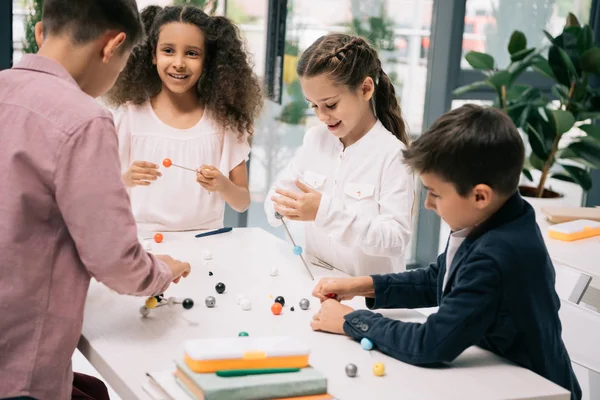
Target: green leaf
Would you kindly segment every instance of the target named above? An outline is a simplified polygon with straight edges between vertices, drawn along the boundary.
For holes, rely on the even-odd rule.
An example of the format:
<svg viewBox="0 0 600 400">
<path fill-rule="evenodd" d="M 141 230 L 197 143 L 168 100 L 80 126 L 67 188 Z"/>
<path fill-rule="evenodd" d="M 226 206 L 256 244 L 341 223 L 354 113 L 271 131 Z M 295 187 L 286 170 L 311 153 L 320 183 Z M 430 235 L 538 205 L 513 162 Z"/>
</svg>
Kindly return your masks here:
<svg viewBox="0 0 600 400">
<path fill-rule="evenodd" d="M 521 31 L 516 30 L 512 34 L 509 41 L 508 48 L 509 54 L 513 55 L 526 49 L 527 45 L 527 40 L 525 35 Z"/>
<path fill-rule="evenodd" d="M 525 127 L 525 132 L 527 133 L 532 150 L 532 155 L 536 155 L 537 159 L 547 158 L 549 151 L 547 150 L 544 138 L 540 132 L 532 124 L 528 123 Z M 532 165 L 537 168 L 533 162 L 532 161 Z"/>
<path fill-rule="evenodd" d="M 566 27 L 579 27 L 581 26 L 577 18 L 574 14 L 570 13 L 569 13 L 566 20 Z"/>
<path fill-rule="evenodd" d="M 565 50 L 559 47 L 558 46 L 558 50 L 563 63 L 570 75 L 571 79 L 572 80 L 578 76 L 575 66 L 572 61 L 571 59 Z"/>
<path fill-rule="evenodd" d="M 508 86 L 511 81 L 512 76 L 511 75 L 508 71 L 502 70 L 504 71 L 498 71 L 488 78 L 488 82 L 494 87 L 495 87 L 499 94 L 500 96 L 502 86 Z"/>
<path fill-rule="evenodd" d="M 592 47 L 583 53 L 580 60 L 582 70 L 586 72 L 596 74 L 600 74 L 600 48 L 596 47 Z"/>
<path fill-rule="evenodd" d="M 585 25 L 579 35 L 577 39 L 577 48 L 580 55 L 582 55 L 586 51 L 593 47 L 593 31 L 589 25 Z"/>
<path fill-rule="evenodd" d="M 556 130 L 556 134 L 561 135 L 570 130 L 573 126 L 575 122 L 575 118 L 571 112 L 562 110 L 549 110 L 553 117 L 555 122 Z"/>
<path fill-rule="evenodd" d="M 576 183 L 580 185 L 585 191 L 589 191 L 592 186 L 592 182 L 591 177 L 589 172 L 581 168 L 575 166 L 567 165 L 561 165 L 572 179 Z"/>
<path fill-rule="evenodd" d="M 507 71 L 511 73 L 512 77 L 512 81 L 514 81 L 528 68 L 529 68 L 536 59 L 536 57 L 540 57 L 541 52 L 545 49 L 541 49 L 536 51 L 531 52 L 527 55 L 520 61 L 513 62 L 508 66 Z"/>
<path fill-rule="evenodd" d="M 532 167 L 538 170 L 543 170 L 545 165 L 545 161 L 538 157 L 533 151 L 529 157 L 529 161 Z"/>
<path fill-rule="evenodd" d="M 526 49 L 516 52 L 511 55 L 511 62 L 517 62 L 522 60 L 537 50 L 534 48 L 529 48 L 531 49 Z"/>
<path fill-rule="evenodd" d="M 575 155 L 574 157 L 569 157 L 569 159 L 572 159 L 582 163 L 592 168 L 600 169 L 600 142 L 599 142 L 592 138 L 586 137 L 578 141 L 571 143 L 567 148 L 571 153 Z"/>
<path fill-rule="evenodd" d="M 459 96 L 463 94 L 477 89 L 484 88 L 494 88 L 493 84 L 492 86 L 487 80 L 485 81 L 480 81 L 467 85 L 457 88 L 453 91 L 454 96 Z"/>
<path fill-rule="evenodd" d="M 556 80 L 556 78 L 548 62 L 544 57 L 538 56 L 533 60 L 531 65 L 533 69 L 542 74 L 554 80 Z"/>
<path fill-rule="evenodd" d="M 589 136 L 594 138 L 598 140 L 600 140 L 600 126 L 593 125 L 589 124 L 584 124 L 586 125 L 581 125 L 580 124 L 579 129 L 583 130 Z"/>
<path fill-rule="evenodd" d="M 558 180 L 574 183 L 578 183 L 570 176 L 566 174 L 560 173 L 556 173 L 551 175 L 552 178 Z"/>
<path fill-rule="evenodd" d="M 580 121 L 590 119 L 594 120 L 599 119 L 600 119 L 600 111 L 596 111 L 598 112 L 581 112 L 577 114 L 577 120 Z"/>
<path fill-rule="evenodd" d="M 470 51 L 465 55 L 465 59 L 474 69 L 483 70 L 493 70 L 495 65 L 495 61 L 493 57 L 487 54 L 478 52 Z"/>
<path fill-rule="evenodd" d="M 561 84 L 554 84 L 552 88 L 552 93 L 565 104 L 568 99 L 568 96 L 569 88 Z"/>
<path fill-rule="evenodd" d="M 550 42 L 550 43 L 554 44 L 555 40 L 555 39 L 548 31 L 544 30 L 543 31 L 544 35 L 545 35 Z"/>
<path fill-rule="evenodd" d="M 524 168 L 522 171 L 523 175 L 531 182 L 533 182 L 533 178 L 531 172 L 527 169 Z"/>
<path fill-rule="evenodd" d="M 507 88 L 507 99 L 509 102 L 512 101 L 517 101 L 525 92 L 526 94 L 528 90 L 534 89 L 529 85 L 520 84 L 517 84 L 513 85 L 509 88 Z"/>
</svg>

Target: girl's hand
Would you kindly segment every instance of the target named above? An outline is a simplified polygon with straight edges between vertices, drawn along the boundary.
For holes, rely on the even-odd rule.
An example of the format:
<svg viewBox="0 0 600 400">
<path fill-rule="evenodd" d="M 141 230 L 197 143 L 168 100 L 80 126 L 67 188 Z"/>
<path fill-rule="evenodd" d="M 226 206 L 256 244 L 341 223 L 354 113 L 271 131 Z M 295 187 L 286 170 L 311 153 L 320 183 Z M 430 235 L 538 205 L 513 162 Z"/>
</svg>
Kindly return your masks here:
<svg viewBox="0 0 600 400">
<path fill-rule="evenodd" d="M 123 182 L 127 187 L 142 186 L 149 186 L 154 181 L 163 175 L 158 170 L 158 165 L 145 161 L 134 161 L 130 168 L 122 176 Z"/>
<path fill-rule="evenodd" d="M 350 300 L 356 296 L 374 297 L 373 279 L 369 276 L 365 276 L 363 277 L 339 278 L 322 278 L 313 290 L 313 296 L 321 300 L 321 302 L 325 302 L 329 299 L 333 299 L 339 301 Z"/>
<path fill-rule="evenodd" d="M 277 188 L 276 193 L 280 196 L 272 196 L 271 200 L 275 203 L 274 208 L 281 215 L 291 220 L 306 221 L 314 221 L 316 217 L 320 204 L 322 195 L 317 191 L 297 180 L 296 185 L 303 193 L 299 193 Z"/>
<path fill-rule="evenodd" d="M 222 192 L 226 187 L 227 182 L 229 179 L 222 174 L 216 167 L 208 165 L 204 165 L 197 169 L 196 175 L 197 181 L 203 188 L 210 192 Z"/>
<path fill-rule="evenodd" d="M 339 334 L 344 334 L 343 326 L 345 321 L 344 316 L 354 311 L 352 308 L 342 304 L 332 299 L 329 299 L 322 303 L 321 308 L 318 313 L 313 316 L 313 321 L 310 323 L 313 330 L 317 330 Z"/>
</svg>

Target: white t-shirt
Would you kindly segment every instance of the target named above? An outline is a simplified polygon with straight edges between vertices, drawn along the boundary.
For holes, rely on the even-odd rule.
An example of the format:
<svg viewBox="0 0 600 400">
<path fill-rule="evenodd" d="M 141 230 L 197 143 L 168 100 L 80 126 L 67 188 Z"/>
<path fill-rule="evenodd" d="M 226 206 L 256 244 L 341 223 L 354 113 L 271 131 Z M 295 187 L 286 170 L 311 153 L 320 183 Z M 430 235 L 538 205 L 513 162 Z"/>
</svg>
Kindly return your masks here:
<svg viewBox="0 0 600 400">
<path fill-rule="evenodd" d="M 217 167 L 224 176 L 229 177 L 229 172 L 242 162 L 247 161 L 250 147 L 245 137 L 240 142 L 235 133 L 226 132 L 211 119 L 210 112 L 206 110 L 200 121 L 193 127 L 188 129 L 177 129 L 167 125 L 157 117 L 149 101 L 141 105 L 125 104 L 114 112 L 115 124 L 119 139 L 119 148 L 122 172 L 126 172 L 134 161 L 147 161 L 159 165 L 162 176 L 148 186 L 136 186 L 129 190 L 133 214 L 141 231 L 177 231 L 221 228 L 223 224 L 225 200 L 217 193 L 209 193 L 196 182 L 196 173 L 172 166 L 168 168 L 163 167 L 162 162 L 165 158 L 170 158 L 173 164 L 195 169 L 205 164 Z"/>
<path fill-rule="evenodd" d="M 344 149 L 342 143 L 323 126 L 312 128 L 305 135 L 303 144 L 287 168 L 281 172 L 266 198 L 264 207 L 269 222 L 274 226 L 280 226 L 282 222 L 274 217 L 274 204 L 270 199 L 277 187 L 298 191 L 294 180 L 299 179 L 321 192 L 322 198 L 315 221 L 304 223 L 305 228 L 307 253 L 318 258 L 352 275 L 384 274 L 406 270 L 404 255 L 409 243 L 411 233 L 412 211 L 415 188 L 415 177 L 403 162 L 402 150 L 406 147 L 378 121 L 371 130 L 357 142 Z"/>
<path fill-rule="evenodd" d="M 449 274 L 451 268 L 452 262 L 459 248 L 472 230 L 472 228 L 466 228 L 452 233 L 450 236 L 446 253 L 446 268 L 443 281 L 442 291 L 444 290 L 448 280 Z"/>
</svg>

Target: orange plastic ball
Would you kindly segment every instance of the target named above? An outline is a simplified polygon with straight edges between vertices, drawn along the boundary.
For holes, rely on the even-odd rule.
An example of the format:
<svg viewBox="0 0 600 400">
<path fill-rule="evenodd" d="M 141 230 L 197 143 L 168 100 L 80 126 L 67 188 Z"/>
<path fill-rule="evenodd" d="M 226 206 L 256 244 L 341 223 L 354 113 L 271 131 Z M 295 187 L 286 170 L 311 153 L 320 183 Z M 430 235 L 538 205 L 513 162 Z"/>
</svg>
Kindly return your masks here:
<svg viewBox="0 0 600 400">
<path fill-rule="evenodd" d="M 162 163 L 164 167 L 168 168 L 172 165 L 172 161 L 168 158 L 165 158 Z"/>
<path fill-rule="evenodd" d="M 281 313 L 282 309 L 283 308 L 281 304 L 277 303 L 275 303 L 271 306 L 271 310 L 274 315 L 278 315 Z"/>
<path fill-rule="evenodd" d="M 160 243 L 162 242 L 164 238 L 162 234 L 161 233 L 157 233 L 154 235 L 154 239 L 156 243 Z"/>
</svg>

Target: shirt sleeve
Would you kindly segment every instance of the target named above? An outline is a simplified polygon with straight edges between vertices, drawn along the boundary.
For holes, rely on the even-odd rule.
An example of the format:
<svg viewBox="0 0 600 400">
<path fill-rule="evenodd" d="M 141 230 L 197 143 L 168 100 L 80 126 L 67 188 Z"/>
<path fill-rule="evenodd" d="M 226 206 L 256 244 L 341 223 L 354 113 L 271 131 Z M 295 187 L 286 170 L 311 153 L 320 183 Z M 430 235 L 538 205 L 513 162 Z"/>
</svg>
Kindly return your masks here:
<svg viewBox="0 0 600 400">
<path fill-rule="evenodd" d="M 282 226 L 281 220 L 275 218 L 275 212 L 274 203 L 271 199 L 277 189 L 283 189 L 291 191 L 298 191 L 296 184 L 296 180 L 301 179 L 303 172 L 301 166 L 303 163 L 305 155 L 308 153 L 312 135 L 311 131 L 308 131 L 304 137 L 302 146 L 298 150 L 288 165 L 278 175 L 275 181 L 272 185 L 264 201 L 264 208 L 269 224 L 274 227 Z"/>
<path fill-rule="evenodd" d="M 131 160 L 131 127 L 127 113 L 127 107 L 124 105 L 112 111 L 114 123 L 118 139 L 118 148 L 121 173 L 125 173 L 130 167 L 133 160 Z"/>
<path fill-rule="evenodd" d="M 223 140 L 223 148 L 221 160 L 219 167 L 220 172 L 225 176 L 229 178 L 229 174 L 232 170 L 243 162 L 247 162 L 249 158 L 249 154 L 251 149 L 249 144 L 247 135 L 244 135 L 240 140 L 236 133 L 230 132 L 225 132 Z"/>
<path fill-rule="evenodd" d="M 124 294 L 139 295 L 154 295 L 164 292 L 172 279 L 172 274 L 168 266 L 144 250 L 137 237 L 137 230 L 127 194 L 120 177 L 117 136 L 110 116 L 96 118 L 86 123 L 70 136 L 66 135 L 57 162 L 57 168 L 54 179 L 57 204 L 84 266 L 94 278 L 116 291 Z"/>
<path fill-rule="evenodd" d="M 501 299 L 502 283 L 500 271 L 496 263 L 486 255 L 476 255 L 463 266 L 457 277 L 452 291 L 442 299 L 438 312 L 429 316 L 425 323 L 411 323 L 390 319 L 366 310 L 361 310 L 350 313 L 345 316 L 344 330 L 346 334 L 358 340 L 367 337 L 383 352 L 401 361 L 416 365 L 426 365 L 452 361 L 469 347 L 478 343 L 495 321 Z"/>
<path fill-rule="evenodd" d="M 401 151 L 399 149 L 385 166 L 382 172 L 379 203 L 380 213 L 375 217 L 361 215 L 356 211 L 333 203 L 331 196 L 323 193 L 315 221 L 315 225 L 325 230 L 332 238 L 349 246 L 360 248 L 365 254 L 390 257 L 402 255 L 406 249 L 410 239 L 415 186 L 413 174 L 402 161 Z"/>
<path fill-rule="evenodd" d="M 375 298 L 366 298 L 366 304 L 369 309 L 388 308 L 407 308 L 409 309 L 438 306 L 438 290 L 440 274 L 439 269 L 439 260 L 443 255 L 438 258 L 438 263 L 431 263 L 427 268 L 421 268 L 400 273 L 381 275 L 373 275 L 374 290 Z"/>
</svg>

